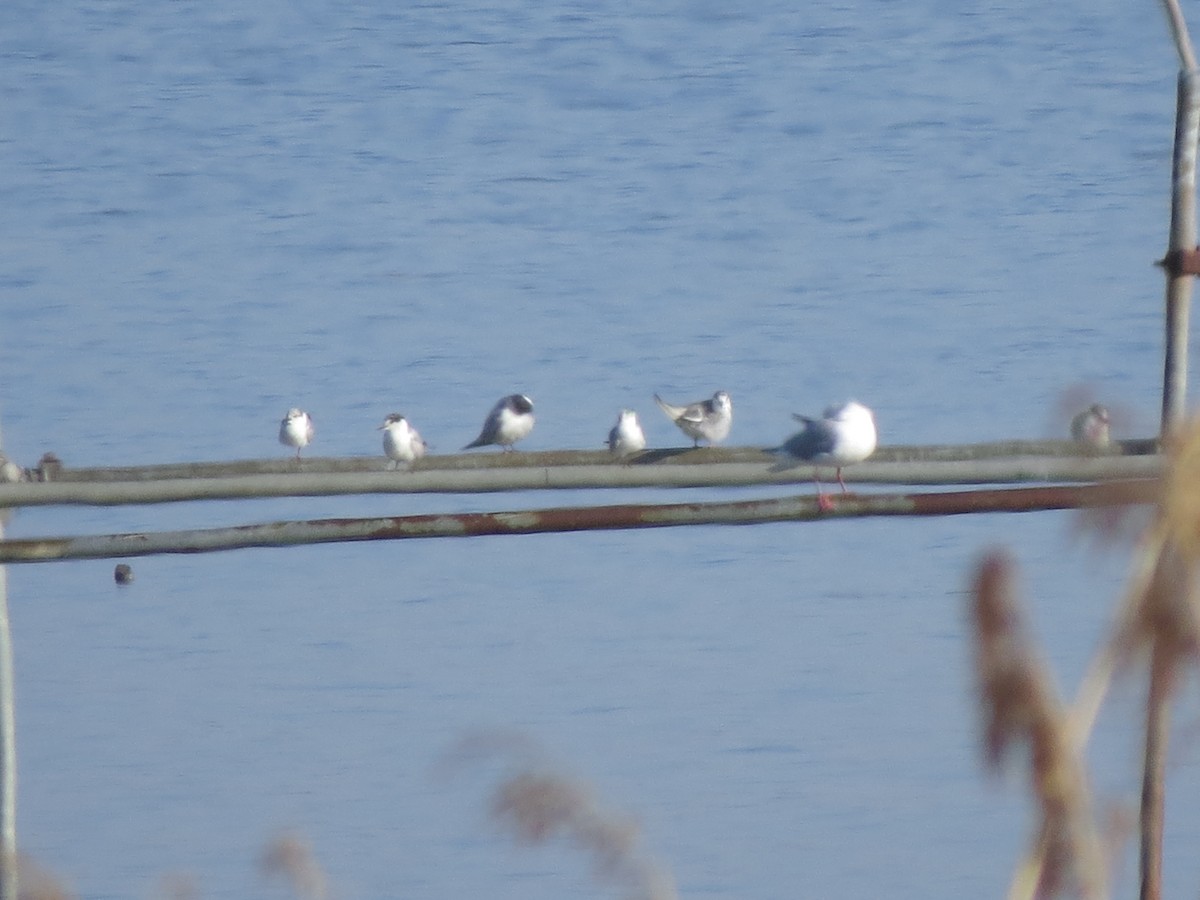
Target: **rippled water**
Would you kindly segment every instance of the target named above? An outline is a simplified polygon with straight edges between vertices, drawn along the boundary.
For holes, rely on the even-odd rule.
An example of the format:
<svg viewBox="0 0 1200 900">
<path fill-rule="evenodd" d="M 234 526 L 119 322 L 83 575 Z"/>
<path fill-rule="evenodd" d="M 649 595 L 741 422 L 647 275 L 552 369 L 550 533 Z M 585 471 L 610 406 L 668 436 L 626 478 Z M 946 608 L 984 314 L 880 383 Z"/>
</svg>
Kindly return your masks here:
<svg viewBox="0 0 1200 900">
<path fill-rule="evenodd" d="M 1101 2 L 1084 11 L 1038 4 L 757 4 L 743 11 L 712 3 L 519 5 L 14 3 L 0 8 L 0 415 L 7 452 L 28 464 L 49 448 L 77 466 L 274 456 L 278 417 L 298 403 L 317 418 L 316 454 L 376 454 L 382 415 L 401 409 L 442 453 L 468 442 L 496 396 L 522 389 L 538 404 L 531 449 L 598 447 L 620 406 L 638 408 L 655 447 L 681 440 L 648 398 L 698 399 L 723 386 L 735 397 L 734 444 L 769 445 L 789 433 L 789 416 L 852 395 L 876 408 L 885 443 L 923 443 L 1062 433 L 1060 397 L 1077 383 L 1126 412 L 1128 434 L 1154 431 L 1161 369 L 1161 274 L 1150 265 L 1164 250 L 1176 63 L 1156 5 Z M 440 779 L 437 762 L 472 728 L 518 729 L 644 827 L 646 846 L 670 867 L 685 897 L 998 896 L 1023 845 L 1027 811 L 1015 785 L 996 786 L 980 775 L 963 625 L 965 572 L 983 546 L 1010 544 L 1026 566 L 1036 625 L 1068 694 L 1107 618 L 1124 553 L 1076 541 L 1072 516 L 1039 515 L 328 547 L 133 561 L 138 581 L 117 590 L 109 561 L 12 568 L 9 577 L 18 655 L 22 846 L 88 897 L 152 896 L 165 873 L 192 873 L 202 897 L 269 895 L 254 867 L 258 851 L 283 827 L 305 833 L 342 897 L 597 897 L 587 862 L 568 848 L 517 850 L 485 818 L 494 765 Z M 139 509 L 25 510 L 10 525 L 13 536 L 195 526 L 288 518 L 598 501 L 571 495 L 351 498 Z M 1135 686 L 1105 720 L 1095 759 L 1101 794 L 1127 803 L 1137 785 Z M 1200 874 L 1187 868 L 1200 826 L 1187 801 L 1198 775 L 1187 747 L 1172 768 L 1168 893 L 1196 890 Z"/>
</svg>

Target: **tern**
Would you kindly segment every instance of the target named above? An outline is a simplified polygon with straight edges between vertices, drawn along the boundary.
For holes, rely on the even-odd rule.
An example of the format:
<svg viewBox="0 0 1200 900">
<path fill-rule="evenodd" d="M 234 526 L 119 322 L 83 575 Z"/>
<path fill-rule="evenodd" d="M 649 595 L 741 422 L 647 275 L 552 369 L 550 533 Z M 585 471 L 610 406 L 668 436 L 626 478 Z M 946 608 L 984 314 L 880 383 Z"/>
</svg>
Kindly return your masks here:
<svg viewBox="0 0 1200 900">
<path fill-rule="evenodd" d="M 607 445 L 612 452 L 623 458 L 646 448 L 646 439 L 635 411 L 628 409 L 621 409 L 617 421 L 610 431 L 608 436 Z"/>
<path fill-rule="evenodd" d="M 724 389 L 716 392 L 711 399 L 700 401 L 683 406 L 676 406 L 665 402 L 655 393 L 654 399 L 658 405 L 683 433 L 692 439 L 698 448 L 701 439 L 708 441 L 710 445 L 722 442 L 729 434 L 732 422 L 732 402 L 729 394 Z"/>
<path fill-rule="evenodd" d="M 426 444 L 419 433 L 404 416 L 398 413 L 391 413 L 385 419 L 383 423 L 378 429 L 383 431 L 383 447 L 385 455 L 396 463 L 397 469 L 401 462 L 410 463 L 426 454 Z"/>
<path fill-rule="evenodd" d="M 533 429 L 535 423 L 532 401 L 524 394 L 513 394 L 500 399 L 489 413 L 477 438 L 463 448 L 464 450 L 493 444 L 499 445 L 507 451 L 512 449 L 512 445 L 527 436 Z"/>
<path fill-rule="evenodd" d="M 306 412 L 298 408 L 290 408 L 281 423 L 279 433 L 279 440 L 282 445 L 296 448 L 296 459 L 300 460 L 301 450 L 311 442 L 315 433 L 314 423 L 310 415 Z"/>
<path fill-rule="evenodd" d="M 1100 450 L 1108 447 L 1111 441 L 1110 432 L 1110 417 L 1109 410 L 1101 404 L 1093 404 L 1073 418 L 1070 425 L 1070 433 L 1073 440 L 1094 449 Z"/>
</svg>

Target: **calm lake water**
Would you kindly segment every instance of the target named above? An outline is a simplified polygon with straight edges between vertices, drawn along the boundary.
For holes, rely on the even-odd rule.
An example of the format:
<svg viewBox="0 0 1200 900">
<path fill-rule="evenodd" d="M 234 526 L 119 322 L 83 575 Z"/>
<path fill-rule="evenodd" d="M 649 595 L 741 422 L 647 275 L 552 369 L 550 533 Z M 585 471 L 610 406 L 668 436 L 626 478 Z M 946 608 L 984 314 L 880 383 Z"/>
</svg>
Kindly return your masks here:
<svg viewBox="0 0 1200 900">
<path fill-rule="evenodd" d="M 649 397 L 693 400 L 725 387 L 735 398 L 734 444 L 773 445 L 790 432 L 790 415 L 852 396 L 875 407 L 885 444 L 1063 435 L 1063 394 L 1079 385 L 1124 412 L 1124 435 L 1155 431 L 1161 378 L 1161 257 L 1166 241 L 1176 61 L 1158 4 L 1100 1 L 1083 10 L 1032 2 L 863 4 L 567 3 L 16 3 L 0 7 L 0 415 L 6 452 L 27 465 L 52 449 L 70 466 L 278 457 L 277 420 L 294 404 L 316 417 L 315 455 L 377 454 L 382 416 L 400 409 L 441 453 L 466 444 L 497 397 L 520 389 L 538 406 L 530 449 L 598 447 L 621 406 L 639 410 L 653 447 L 682 442 Z M 109 561 L 9 568 L 17 656 L 21 846 L 87 898 L 161 897 L 166 876 L 188 876 L 202 897 L 284 896 L 256 867 L 261 850 L 285 828 L 306 836 L 340 897 L 610 897 L 573 847 L 517 848 L 486 815 L 497 763 L 438 774 L 450 748 L 479 728 L 520 732 L 642 828 L 646 852 L 670 869 L 682 895 L 727 898 L 1001 896 L 1030 819 L 1019 771 L 1002 783 L 981 773 L 964 622 L 964 584 L 982 548 L 1007 544 L 1022 561 L 1034 625 L 1067 695 L 1072 692 L 1120 589 L 1128 548 L 1080 538 L 1074 515 L 1043 514 L 344 546 L 135 560 L 136 583 L 117 589 Z M 293 518 L 716 496 L 718 492 L 351 498 L 155 508 L 23 510 L 7 529 L 11 536 L 191 527 Z M 1169 787 L 1167 894 L 1192 895 L 1200 885 L 1196 698 L 1183 709 Z M 1104 718 L 1093 755 L 1103 802 L 1130 805 L 1137 789 L 1137 682 L 1128 682 Z M 1117 866 L 1122 887 L 1135 883 L 1134 855 Z"/>
</svg>

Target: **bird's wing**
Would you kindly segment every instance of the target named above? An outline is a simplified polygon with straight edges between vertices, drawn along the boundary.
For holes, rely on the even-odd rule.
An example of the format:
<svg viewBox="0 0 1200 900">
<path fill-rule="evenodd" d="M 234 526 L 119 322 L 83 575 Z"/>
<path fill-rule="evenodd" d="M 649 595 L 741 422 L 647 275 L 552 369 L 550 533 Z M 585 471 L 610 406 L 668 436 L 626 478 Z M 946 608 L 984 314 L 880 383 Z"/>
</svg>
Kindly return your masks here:
<svg viewBox="0 0 1200 900">
<path fill-rule="evenodd" d="M 491 411 L 485 421 L 478 437 L 463 449 L 469 449 L 475 447 L 484 446 L 495 442 L 499 428 L 501 407 L 497 407 Z"/>
<path fill-rule="evenodd" d="M 682 410 L 681 414 L 677 417 L 689 422 L 698 424 L 703 422 L 707 416 L 712 414 L 713 410 L 713 405 L 711 401 L 703 401 L 705 402 L 691 404 Z"/>
<path fill-rule="evenodd" d="M 833 430 L 821 421 L 798 416 L 797 418 L 804 423 L 805 428 L 788 439 L 779 449 L 798 459 L 810 460 L 833 451 L 835 444 L 835 436 Z"/>
</svg>

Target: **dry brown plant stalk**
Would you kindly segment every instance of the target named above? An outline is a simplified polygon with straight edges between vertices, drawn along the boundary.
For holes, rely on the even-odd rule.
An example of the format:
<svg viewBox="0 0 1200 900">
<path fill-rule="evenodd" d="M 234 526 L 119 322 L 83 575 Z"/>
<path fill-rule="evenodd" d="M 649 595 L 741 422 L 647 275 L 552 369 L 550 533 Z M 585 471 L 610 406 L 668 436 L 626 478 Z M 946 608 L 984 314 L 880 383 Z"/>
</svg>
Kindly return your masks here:
<svg viewBox="0 0 1200 900">
<path fill-rule="evenodd" d="M 172 873 L 163 876 L 160 880 L 157 895 L 165 900 L 198 900 L 200 893 L 194 877 L 184 873 Z"/>
<path fill-rule="evenodd" d="M 262 856 L 260 865 L 265 876 L 280 877 L 287 881 L 296 895 L 303 900 L 328 900 L 332 896 L 326 876 L 317 862 L 311 844 L 299 834 L 285 832 L 269 844 Z"/>
<path fill-rule="evenodd" d="M 992 554 L 982 562 L 975 581 L 975 619 L 981 697 L 986 710 L 985 755 L 994 768 L 1011 744 L 1026 740 L 1030 745 L 1035 792 L 1042 810 L 1042 828 L 1034 851 L 1018 872 L 1011 896 L 1029 897 L 1063 884 L 1062 875 L 1073 870 L 1081 891 L 1106 889 L 1100 877 L 1102 853 L 1092 852 L 1093 838 L 1078 830 L 1075 835 L 1084 842 L 1072 850 L 1070 836 L 1082 819 L 1070 807 L 1085 798 L 1081 754 L 1115 674 L 1142 663 L 1153 675 L 1148 704 L 1164 710 L 1158 718 L 1148 709 L 1148 723 L 1165 720 L 1165 710 L 1186 666 L 1200 664 L 1200 603 L 1197 596 L 1197 572 L 1200 568 L 1200 420 L 1177 429 L 1167 445 L 1168 464 L 1152 517 L 1135 546 L 1130 576 L 1119 605 L 1112 636 L 1095 656 L 1065 719 L 1049 680 L 1021 626 L 1013 589 L 1013 563 L 1002 554 Z M 1143 892 L 1148 872 L 1157 892 L 1161 827 L 1161 754 L 1165 751 L 1148 733 L 1143 816 Z M 1071 850 L 1071 859 L 1055 857 L 1064 849 Z M 1056 763 L 1073 760 L 1076 771 Z M 1068 815 L 1058 821 L 1056 838 L 1055 811 Z"/>
<path fill-rule="evenodd" d="M 476 758 L 496 754 L 507 757 L 511 768 L 496 788 L 489 807 L 492 817 L 509 830 L 519 843 L 537 846 L 560 837 L 590 856 L 596 881 L 621 887 L 632 900 L 677 900 L 678 895 L 670 872 L 640 848 L 640 828 L 632 818 L 602 807 L 593 791 L 581 781 L 556 772 L 531 741 L 509 733 L 485 733 L 467 736 L 452 755 L 460 760 L 468 756 Z"/>
<path fill-rule="evenodd" d="M 74 900 L 78 895 L 67 888 L 57 876 L 28 856 L 18 853 L 17 864 L 20 900 Z"/>
<path fill-rule="evenodd" d="M 1134 548 L 1131 576 L 1122 597 L 1112 638 L 1095 658 L 1086 675 L 1073 710 L 1073 727 L 1078 741 L 1085 741 L 1115 672 L 1152 658 L 1174 676 L 1183 665 L 1200 663 L 1200 610 L 1197 603 L 1196 576 L 1200 560 L 1200 421 L 1195 420 L 1179 428 L 1167 443 L 1168 465 L 1151 522 Z"/>
<path fill-rule="evenodd" d="M 1028 746 L 1031 785 L 1038 810 L 1036 837 L 1024 863 L 1018 869 L 1008 896 L 1013 899 L 1052 895 L 1070 889 L 1089 899 L 1107 897 L 1107 880 L 1101 841 L 1091 811 L 1091 800 L 1080 749 L 1073 740 L 1068 716 L 1058 697 L 1046 667 L 1027 634 L 1015 594 L 1015 565 L 1007 555 L 996 551 L 985 557 L 978 569 L 973 588 L 973 617 L 977 682 L 984 716 L 984 751 L 988 766 L 997 771 L 1016 745 Z"/>
</svg>

